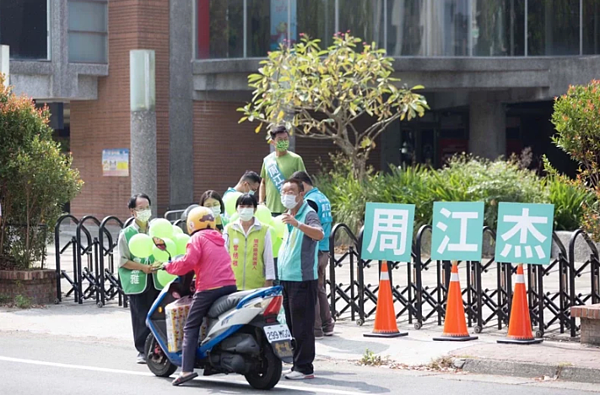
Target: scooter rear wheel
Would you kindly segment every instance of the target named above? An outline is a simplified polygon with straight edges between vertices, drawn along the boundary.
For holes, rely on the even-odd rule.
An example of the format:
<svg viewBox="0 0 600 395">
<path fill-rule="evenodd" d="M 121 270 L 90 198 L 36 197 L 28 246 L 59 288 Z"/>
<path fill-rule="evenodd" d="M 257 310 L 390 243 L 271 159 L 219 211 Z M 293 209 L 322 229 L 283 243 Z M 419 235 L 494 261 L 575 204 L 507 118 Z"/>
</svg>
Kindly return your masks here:
<svg viewBox="0 0 600 395">
<path fill-rule="evenodd" d="M 159 377 L 169 377 L 177 370 L 177 366 L 171 363 L 158 344 L 153 334 L 149 334 L 146 340 L 144 349 L 146 357 L 146 362 L 149 369 L 152 373 Z"/>
<path fill-rule="evenodd" d="M 260 371 L 251 372 L 244 377 L 253 388 L 261 390 L 269 390 L 276 386 L 281 377 L 282 371 L 282 362 L 273 352 L 270 345 L 265 342 L 263 349 L 262 362 Z"/>
</svg>

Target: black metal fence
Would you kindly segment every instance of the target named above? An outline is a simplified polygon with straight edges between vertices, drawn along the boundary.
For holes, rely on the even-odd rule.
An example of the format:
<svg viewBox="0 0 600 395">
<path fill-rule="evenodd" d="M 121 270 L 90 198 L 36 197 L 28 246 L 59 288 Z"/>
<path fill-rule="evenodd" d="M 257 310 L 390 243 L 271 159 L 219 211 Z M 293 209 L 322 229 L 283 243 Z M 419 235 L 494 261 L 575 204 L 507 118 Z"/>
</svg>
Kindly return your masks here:
<svg viewBox="0 0 600 395">
<path fill-rule="evenodd" d="M 87 216 L 79 219 L 71 215 L 64 215 L 59 218 L 55 227 L 55 259 L 56 281 L 56 303 L 62 302 L 64 298 L 73 297 L 74 302 L 80 304 L 87 300 L 93 300 L 100 308 L 112 300 L 117 300 L 119 306 L 128 307 L 127 297 L 123 292 L 118 275 L 118 258 L 117 253 L 118 231 L 132 223 L 133 217 L 124 222 L 115 216 L 106 217 L 101 222 L 97 217 Z M 75 232 L 67 241 L 61 240 L 61 232 L 69 223 L 75 227 Z M 69 289 L 63 292 L 62 286 L 63 278 L 68 283 Z M 66 270 L 65 265 L 69 266 L 73 271 Z M 112 225 L 113 232 L 108 229 Z"/>
<path fill-rule="evenodd" d="M 78 219 L 70 215 L 63 215 L 55 226 L 56 302 L 72 296 L 75 303 L 81 304 L 87 300 L 93 301 L 100 307 L 114 299 L 120 306 L 129 307 L 118 278 L 117 231 L 131 223 L 132 217 L 125 222 L 111 215 L 102 220 L 89 216 Z M 577 336 L 579 329 L 570 313 L 570 306 L 600 303 L 600 258 L 596 246 L 584 231 L 579 230 L 573 233 L 566 248 L 557 235 L 553 234 L 553 249 L 556 253 L 550 264 L 545 266 L 527 265 L 528 298 L 531 318 L 538 337 L 554 328 L 573 337 Z M 389 262 L 390 277 L 397 318 L 406 321 L 418 330 L 428 321 L 443 325 L 451 262 L 432 260 L 427 252 L 427 237 L 431 232 L 431 226 L 424 226 L 417 232 L 412 249 L 412 261 L 407 263 Z M 356 235 L 344 224 L 336 224 L 331 235 L 330 267 L 328 284 L 331 309 L 337 318 L 346 316 L 361 325 L 375 314 L 379 287 L 380 262 L 360 259 L 362 234 Z M 508 324 L 512 295 L 512 275 L 517 269 L 511 264 L 496 262 L 492 253 L 480 262 L 466 261 L 459 264 L 467 323 L 477 334 L 485 328 L 495 327 L 501 329 Z M 70 221 L 76 230 L 66 242 L 60 238 L 61 230 Z M 336 241 L 343 233 L 350 244 L 341 252 L 336 252 Z M 493 247 L 495 232 L 486 226 L 483 230 L 485 241 Z M 576 259 L 576 243 L 583 244 L 587 250 L 584 259 Z M 178 213 L 168 218 L 177 226 L 180 222 Z M 60 285 L 65 279 L 69 288 L 65 293 Z M 65 265 L 73 270 L 66 270 Z"/>
<path fill-rule="evenodd" d="M 531 319 L 538 337 L 542 337 L 547 331 L 556 329 L 562 333 L 568 332 L 572 338 L 578 335 L 579 329 L 574 318 L 570 316 L 570 307 L 583 304 L 600 303 L 600 266 L 598 250 L 587 234 L 582 229 L 573 233 L 566 248 L 557 234 L 553 234 L 553 248 L 555 255 L 548 266 L 527 265 L 528 297 Z M 430 258 L 425 243 L 432 226 L 423 226 L 417 233 L 412 249 L 412 260 L 407 263 L 389 262 L 390 279 L 397 318 L 414 325 L 415 329 L 420 329 L 424 323 L 432 321 L 443 324 L 451 265 L 450 261 L 435 261 Z M 347 316 L 361 325 L 375 314 L 379 284 L 380 263 L 361 259 L 362 230 L 357 237 L 345 224 L 336 224 L 331 235 L 329 294 L 332 312 L 337 317 Z M 492 229 L 484 227 L 484 239 L 489 245 L 488 257 L 479 262 L 468 261 L 460 263 L 461 283 L 467 323 L 478 334 L 485 328 L 494 327 L 501 329 L 508 324 L 512 297 L 512 275 L 517 271 L 514 265 L 496 262 L 493 256 L 493 247 L 496 235 Z M 576 261 L 575 252 L 576 242 L 583 242 L 587 249 L 586 258 Z M 341 252 L 336 252 L 335 242 L 342 233 L 351 244 Z"/>
</svg>

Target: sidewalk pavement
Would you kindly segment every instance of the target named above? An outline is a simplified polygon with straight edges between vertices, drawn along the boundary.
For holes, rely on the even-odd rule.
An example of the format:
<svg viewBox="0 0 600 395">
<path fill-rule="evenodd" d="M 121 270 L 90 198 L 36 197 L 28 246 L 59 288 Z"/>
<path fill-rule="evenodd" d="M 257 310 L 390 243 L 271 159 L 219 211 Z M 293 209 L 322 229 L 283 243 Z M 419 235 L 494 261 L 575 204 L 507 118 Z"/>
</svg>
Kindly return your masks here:
<svg viewBox="0 0 600 395">
<path fill-rule="evenodd" d="M 479 340 L 467 342 L 436 342 L 431 339 L 441 334 L 443 328 L 436 326 L 427 326 L 420 330 L 415 330 L 407 325 L 401 325 L 400 330 L 409 332 L 409 336 L 397 338 L 365 338 L 362 334 L 372 332 L 371 322 L 361 327 L 350 321 L 341 321 L 337 323 L 334 336 L 317 341 L 317 360 L 323 361 L 332 360 L 359 361 L 368 350 L 390 361 L 387 366 L 408 369 L 424 369 L 435 361 L 440 361 L 447 366 L 473 373 L 507 375 L 532 378 L 561 379 L 572 381 L 600 383 L 600 348 L 582 346 L 574 341 L 546 341 L 541 344 L 528 346 L 497 344 L 496 340 L 503 336 L 505 332 L 492 329 L 487 333 L 479 334 Z M 111 303 L 101 309 L 90 303 L 76 305 L 70 300 L 58 305 L 50 305 L 45 308 L 25 310 L 0 308 L 0 331 L 6 332 L 15 331 L 60 336 L 126 344 L 132 343 L 130 314 L 128 310 Z"/>
</svg>

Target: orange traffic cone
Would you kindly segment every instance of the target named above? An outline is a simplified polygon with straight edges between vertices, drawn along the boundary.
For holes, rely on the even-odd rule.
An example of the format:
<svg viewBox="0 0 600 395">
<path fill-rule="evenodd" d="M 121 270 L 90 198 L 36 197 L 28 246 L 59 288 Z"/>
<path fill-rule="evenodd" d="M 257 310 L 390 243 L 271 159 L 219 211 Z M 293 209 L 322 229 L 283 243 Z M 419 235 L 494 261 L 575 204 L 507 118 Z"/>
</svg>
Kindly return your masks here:
<svg viewBox="0 0 600 395">
<path fill-rule="evenodd" d="M 506 339 L 497 340 L 498 343 L 521 344 L 532 344 L 541 343 L 544 339 L 537 339 L 533 336 L 525 283 L 523 265 L 518 265 L 515 285 L 512 302 L 508 333 Z"/>
<path fill-rule="evenodd" d="M 443 335 L 432 339 L 438 341 L 465 341 L 474 340 L 478 338 L 477 336 L 472 336 L 468 333 L 463 303 L 458 270 L 458 266 L 455 260 L 452 265 L 447 301 Z"/>
<path fill-rule="evenodd" d="M 408 335 L 408 332 L 399 332 L 397 325 L 393 300 L 392 296 L 390 279 L 388 269 L 387 262 L 383 260 L 381 267 L 379 291 L 376 310 L 376 314 L 373 332 L 368 334 L 364 334 L 365 337 L 398 337 Z"/>
</svg>

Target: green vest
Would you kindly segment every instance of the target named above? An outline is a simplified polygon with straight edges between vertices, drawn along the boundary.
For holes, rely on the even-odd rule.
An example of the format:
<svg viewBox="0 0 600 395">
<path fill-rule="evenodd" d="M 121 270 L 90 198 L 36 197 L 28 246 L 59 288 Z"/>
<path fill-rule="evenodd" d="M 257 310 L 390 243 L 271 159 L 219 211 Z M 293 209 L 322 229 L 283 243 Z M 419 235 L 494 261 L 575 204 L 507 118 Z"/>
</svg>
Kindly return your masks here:
<svg viewBox="0 0 600 395">
<path fill-rule="evenodd" d="M 147 275 L 139 270 L 131 270 L 120 266 L 118 270 L 121 284 L 124 293 L 127 295 L 141 294 L 146 290 L 147 284 Z M 132 237 L 138 233 L 137 229 L 133 226 L 129 226 L 121 231 L 124 232 L 127 243 L 128 243 Z M 130 260 L 146 265 L 150 265 L 155 261 L 153 256 L 146 258 L 137 258 L 130 254 Z M 153 272 L 153 282 L 154 286 L 157 290 L 161 290 L 163 288 L 159 283 L 157 279 L 157 274 Z"/>
<path fill-rule="evenodd" d="M 242 231 L 235 229 L 233 223 L 225 228 L 228 236 L 228 247 L 232 262 L 232 266 L 235 276 L 238 290 L 256 289 L 264 286 L 265 280 L 265 271 L 263 255 L 264 251 L 266 234 L 268 231 L 268 226 L 262 224 L 260 229 L 252 229 L 246 238 Z"/>
</svg>

